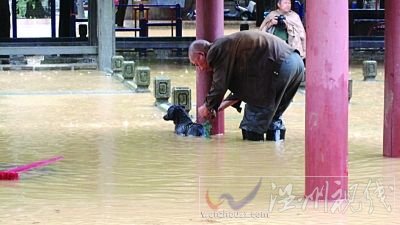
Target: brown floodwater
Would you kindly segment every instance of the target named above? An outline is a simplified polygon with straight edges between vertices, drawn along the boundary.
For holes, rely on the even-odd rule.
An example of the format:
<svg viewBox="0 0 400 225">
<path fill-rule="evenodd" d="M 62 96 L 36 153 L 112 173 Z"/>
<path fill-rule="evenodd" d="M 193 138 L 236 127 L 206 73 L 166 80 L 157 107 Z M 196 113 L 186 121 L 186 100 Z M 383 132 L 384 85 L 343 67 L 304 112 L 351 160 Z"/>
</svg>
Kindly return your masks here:
<svg viewBox="0 0 400 225">
<path fill-rule="evenodd" d="M 287 132 L 286 140 L 282 142 L 243 142 L 238 127 L 242 115 L 231 109 L 226 109 L 225 134 L 208 139 L 176 136 L 173 132 L 174 124 L 162 120 L 164 112 L 155 107 L 153 93 L 133 93 L 120 82 L 112 77 L 96 71 L 72 71 L 30 72 L 24 71 L 0 72 L 0 170 L 58 155 L 64 156 L 64 160 L 23 174 L 19 181 L 0 181 L 0 224 L 55 224 L 105 224 L 109 225 L 134 224 L 397 224 L 400 218 L 398 201 L 393 197 L 400 192 L 394 181 L 400 174 L 400 160 L 382 157 L 383 101 L 383 72 L 381 66 L 376 81 L 364 82 L 360 65 L 350 67 L 353 81 L 353 96 L 349 105 L 349 184 L 354 198 L 347 202 L 311 202 L 303 198 L 304 188 L 304 138 L 305 98 L 304 91 L 299 91 L 292 104 L 284 115 Z M 172 86 L 191 87 L 195 102 L 195 73 L 192 65 L 161 61 L 151 64 L 152 76 L 163 75 L 171 78 Z M 257 191 L 255 197 L 242 204 L 243 208 L 235 210 L 228 200 L 218 201 L 221 194 L 232 195 L 237 202 L 253 190 Z"/>
</svg>

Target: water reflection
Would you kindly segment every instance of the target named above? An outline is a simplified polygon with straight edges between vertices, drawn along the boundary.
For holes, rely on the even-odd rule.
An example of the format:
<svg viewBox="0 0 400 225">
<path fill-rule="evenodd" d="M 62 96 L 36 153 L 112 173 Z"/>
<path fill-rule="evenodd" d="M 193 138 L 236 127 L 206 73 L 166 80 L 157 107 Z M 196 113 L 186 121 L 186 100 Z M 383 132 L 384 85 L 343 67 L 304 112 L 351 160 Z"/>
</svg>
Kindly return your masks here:
<svg viewBox="0 0 400 225">
<path fill-rule="evenodd" d="M 378 199 L 374 197 L 374 211 L 369 215 L 367 201 L 363 211 L 340 213 L 325 212 L 321 204 L 317 209 L 311 207 L 301 208 L 303 202 L 292 202 L 297 209 L 280 211 L 283 202 L 277 202 L 273 212 L 268 213 L 268 218 L 248 219 L 200 217 L 199 210 L 209 210 L 203 193 L 208 189 L 212 201 L 217 202 L 220 194 L 228 193 L 239 200 L 248 194 L 262 177 L 262 186 L 255 199 L 243 208 L 248 211 L 268 211 L 271 197 L 279 197 L 279 189 L 291 184 L 293 196 L 302 197 L 304 190 L 304 95 L 299 93 L 285 115 L 285 121 L 288 129 L 286 141 L 280 143 L 268 142 L 263 143 L 243 142 L 238 125 L 242 117 L 233 108 L 226 111 L 226 134 L 209 139 L 180 137 L 173 133 L 173 123 L 161 120 L 164 113 L 154 107 L 153 93 L 134 94 L 113 78 L 97 72 L 0 72 L 0 168 L 5 169 L 13 165 L 26 163 L 55 155 L 63 155 L 65 159 L 53 165 L 24 174 L 19 182 L 0 182 L 0 224 L 205 224 L 217 222 L 224 224 L 295 224 L 299 222 L 309 224 L 364 224 L 368 222 L 379 224 L 394 224 L 399 218 L 398 209 L 391 198 L 394 192 L 387 189 L 388 202 L 392 204 L 394 210 L 390 213 Z M 360 67 L 354 66 L 352 70 L 353 85 L 353 97 L 350 104 L 349 143 L 349 159 L 350 185 L 360 183 L 360 189 L 369 182 L 366 178 L 388 176 L 385 182 L 388 186 L 399 173 L 399 160 L 382 157 L 383 85 L 381 72 L 376 82 L 363 82 Z M 187 86 L 195 90 L 194 67 L 184 64 L 165 62 L 156 64 L 140 62 L 151 66 L 152 77 L 162 74 L 171 77 L 172 86 Z M 225 202 L 219 207 L 229 211 L 229 205 Z M 377 195 L 372 191 L 371 197 Z"/>
</svg>

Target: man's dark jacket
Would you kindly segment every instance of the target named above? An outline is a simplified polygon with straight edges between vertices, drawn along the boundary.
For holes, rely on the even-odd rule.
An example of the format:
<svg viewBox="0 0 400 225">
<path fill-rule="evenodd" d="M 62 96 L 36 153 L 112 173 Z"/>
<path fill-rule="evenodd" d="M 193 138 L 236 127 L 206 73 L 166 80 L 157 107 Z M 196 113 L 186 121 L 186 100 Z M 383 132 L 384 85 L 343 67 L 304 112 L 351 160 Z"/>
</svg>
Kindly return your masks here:
<svg viewBox="0 0 400 225">
<path fill-rule="evenodd" d="M 207 54 L 207 59 L 208 63 L 213 69 L 213 79 L 211 88 L 206 98 L 206 102 L 207 108 L 217 110 L 228 88 L 237 98 L 249 104 L 257 106 L 262 106 L 275 105 L 276 99 L 272 98 L 279 90 L 275 90 L 274 83 L 279 82 L 280 77 L 278 73 L 280 65 L 285 58 L 296 51 L 280 39 L 268 33 L 259 31 L 241 31 L 216 40 L 211 46 Z"/>
</svg>

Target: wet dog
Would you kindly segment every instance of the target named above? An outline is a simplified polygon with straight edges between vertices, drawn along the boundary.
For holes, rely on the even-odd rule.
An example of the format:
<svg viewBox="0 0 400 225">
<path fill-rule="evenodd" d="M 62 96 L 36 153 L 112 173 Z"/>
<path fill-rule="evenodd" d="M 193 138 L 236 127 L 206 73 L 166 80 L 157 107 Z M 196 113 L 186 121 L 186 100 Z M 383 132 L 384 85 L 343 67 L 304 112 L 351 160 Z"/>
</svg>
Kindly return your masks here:
<svg viewBox="0 0 400 225">
<path fill-rule="evenodd" d="M 203 125 L 196 123 L 193 122 L 183 107 L 179 105 L 173 105 L 168 108 L 167 113 L 163 118 L 164 120 L 169 121 L 173 121 L 175 125 L 175 133 L 179 135 L 188 136 L 201 136 L 205 137 L 207 135 L 205 127 Z"/>
</svg>

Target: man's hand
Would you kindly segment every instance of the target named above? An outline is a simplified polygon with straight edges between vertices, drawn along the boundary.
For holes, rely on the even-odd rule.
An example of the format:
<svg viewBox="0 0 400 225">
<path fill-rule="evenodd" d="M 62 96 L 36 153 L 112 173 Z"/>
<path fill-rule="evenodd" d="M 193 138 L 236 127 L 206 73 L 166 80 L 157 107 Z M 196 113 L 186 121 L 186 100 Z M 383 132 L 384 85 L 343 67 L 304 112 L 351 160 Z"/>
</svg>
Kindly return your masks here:
<svg viewBox="0 0 400 225">
<path fill-rule="evenodd" d="M 199 116 L 207 119 L 212 119 L 216 117 L 215 112 L 213 112 L 209 110 L 208 109 L 204 103 L 203 105 L 198 108 L 198 112 Z"/>
<path fill-rule="evenodd" d="M 218 109 L 218 113 L 220 111 L 222 111 L 228 107 L 233 105 L 240 101 L 241 100 L 224 100 L 220 105 Z"/>
<path fill-rule="evenodd" d="M 271 19 L 271 26 L 274 26 L 278 24 L 278 17 L 277 16 Z"/>
</svg>

